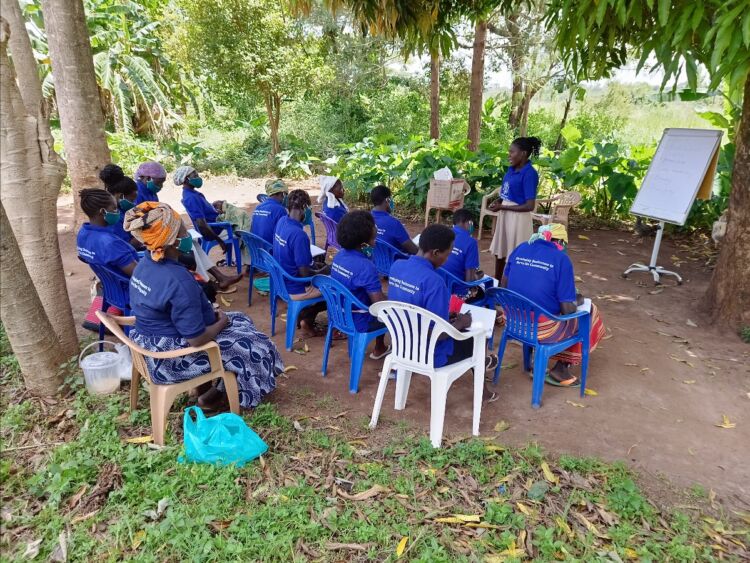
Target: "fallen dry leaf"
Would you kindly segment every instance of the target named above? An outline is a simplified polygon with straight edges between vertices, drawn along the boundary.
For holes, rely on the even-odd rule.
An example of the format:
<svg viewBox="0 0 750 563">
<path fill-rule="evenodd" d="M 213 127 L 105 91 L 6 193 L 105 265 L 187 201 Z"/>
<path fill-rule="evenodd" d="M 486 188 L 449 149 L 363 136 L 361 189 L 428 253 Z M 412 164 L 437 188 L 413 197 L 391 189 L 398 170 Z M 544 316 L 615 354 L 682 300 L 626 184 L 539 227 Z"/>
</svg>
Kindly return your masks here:
<svg viewBox="0 0 750 563">
<path fill-rule="evenodd" d="M 686 384 L 690 385 L 696 383 L 696 380 L 683 380 L 683 383 Z"/>
<path fill-rule="evenodd" d="M 578 512 L 573 511 L 572 513 L 574 517 L 586 527 L 586 529 L 598 537 L 603 539 L 607 539 L 608 537 L 607 535 L 602 533 L 599 529 L 582 514 Z"/>
<path fill-rule="evenodd" d="M 38 555 L 40 548 L 41 542 L 42 544 L 43 539 L 40 539 L 27 543 L 26 549 L 23 554 L 23 557 L 27 559 L 34 559 Z"/>
<path fill-rule="evenodd" d="M 595 391 L 595 390 L 588 388 L 586 388 L 584 392 L 585 395 L 590 396 L 598 396 L 598 392 Z"/>
<path fill-rule="evenodd" d="M 500 452 L 505 451 L 505 447 L 494 444 L 488 444 L 486 445 L 485 446 L 485 450 L 491 452 Z"/>
<path fill-rule="evenodd" d="M 545 478 L 548 481 L 555 484 L 559 482 L 559 477 L 553 474 L 549 466 L 545 460 L 541 464 L 541 468 Z"/>
<path fill-rule="evenodd" d="M 582 235 L 579 234 L 578 237 L 579 239 L 584 240 L 590 240 L 588 236 Z"/>
<path fill-rule="evenodd" d="M 371 544 L 361 544 L 347 543 L 327 542 L 324 547 L 329 550 L 335 550 L 344 549 L 358 551 L 367 551 L 371 548 Z"/>
<path fill-rule="evenodd" d="M 142 436 L 129 438 L 125 440 L 126 443 L 137 444 L 142 444 L 146 443 L 151 442 L 153 438 L 152 437 L 151 435 L 145 435 L 147 436 Z"/>
<path fill-rule="evenodd" d="M 227 301 L 224 297 L 220 295 L 219 297 L 221 304 L 225 307 L 229 307 L 231 303 L 232 302 Z"/>
<path fill-rule="evenodd" d="M 592 262 L 587 260 L 582 260 L 584 259 L 578 261 L 581 263 L 586 264 L 592 264 Z"/>
<path fill-rule="evenodd" d="M 135 533 L 132 541 L 131 548 L 133 551 L 137 550 L 142 543 L 145 538 L 146 534 L 146 530 L 140 530 Z"/>
<path fill-rule="evenodd" d="M 50 556 L 49 561 L 56 563 L 64 563 L 67 561 L 68 543 L 68 532 L 64 531 L 59 534 L 58 538 L 58 542 L 55 547 L 55 548 Z"/>
<path fill-rule="evenodd" d="M 690 319 L 688 319 L 687 318 L 686 325 L 697 329 L 698 325 Z"/>
<path fill-rule="evenodd" d="M 348 500 L 357 501 L 367 500 L 368 499 L 376 496 L 379 494 L 390 491 L 389 489 L 380 485 L 375 485 L 368 490 L 352 495 L 351 495 L 339 488 L 337 488 L 337 494 L 343 498 Z"/>
<path fill-rule="evenodd" d="M 291 365 L 286 367 L 285 368 L 283 372 L 283 373 L 287 373 L 291 371 L 294 371 L 298 369 L 297 366 Z"/>
<path fill-rule="evenodd" d="M 503 432 L 508 429 L 510 428 L 510 426 L 506 421 L 502 420 L 501 421 L 497 423 L 494 427 L 494 431 L 497 432 Z"/>
<path fill-rule="evenodd" d="M 580 408 L 585 408 L 585 405 L 568 400 L 566 400 L 566 403 L 570 404 L 572 406 Z"/>
<path fill-rule="evenodd" d="M 434 522 L 445 523 L 478 523 L 481 521 L 480 516 L 476 515 L 454 514 L 453 516 L 447 517 L 436 518 Z"/>
<path fill-rule="evenodd" d="M 304 429 L 299 422 L 300 421 L 295 420 L 294 419 L 293 424 L 294 429 L 300 432 L 304 431 Z"/>
<path fill-rule="evenodd" d="M 396 554 L 397 558 L 400 558 L 403 554 L 405 550 L 408 540 L 408 536 L 403 536 L 405 537 L 402 537 L 397 546 L 396 550 Z"/>
<path fill-rule="evenodd" d="M 722 414 L 722 423 L 718 424 L 715 425 L 718 427 L 728 429 L 734 428 L 736 427 L 736 423 L 732 423 L 729 418 L 725 413 L 723 416 Z"/>
</svg>

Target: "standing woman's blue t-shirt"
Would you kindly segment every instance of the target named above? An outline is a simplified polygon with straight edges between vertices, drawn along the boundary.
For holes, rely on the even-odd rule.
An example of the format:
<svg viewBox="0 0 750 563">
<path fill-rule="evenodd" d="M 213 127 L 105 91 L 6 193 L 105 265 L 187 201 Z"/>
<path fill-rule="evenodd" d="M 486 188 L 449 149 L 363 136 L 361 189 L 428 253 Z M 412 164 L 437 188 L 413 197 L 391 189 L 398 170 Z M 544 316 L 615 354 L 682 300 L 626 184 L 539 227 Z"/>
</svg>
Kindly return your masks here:
<svg viewBox="0 0 750 563">
<path fill-rule="evenodd" d="M 335 256 L 332 264 L 330 276 L 344 285 L 358 299 L 364 304 L 368 306 L 372 304 L 369 294 L 382 291 L 381 283 L 375 266 L 372 260 L 365 257 L 363 253 L 357 250 L 342 249 Z M 374 318 L 368 312 L 354 314 L 353 319 L 358 331 L 367 332 L 369 324 Z"/>
<path fill-rule="evenodd" d="M 529 200 L 535 200 L 537 196 L 537 189 L 539 181 L 538 173 L 532 165 L 531 162 L 527 162 L 521 169 L 517 170 L 511 167 L 505 175 L 503 181 L 500 196 L 504 201 L 508 200 L 518 205 L 522 205 Z"/>
<path fill-rule="evenodd" d="M 479 268 L 479 258 L 478 243 L 467 230 L 454 225 L 453 230 L 455 234 L 454 246 L 451 254 L 443 267 L 452 274 L 461 280 L 465 280 L 465 274 L 466 270 L 475 270 Z"/>
<path fill-rule="evenodd" d="M 302 223 L 288 216 L 280 219 L 277 225 L 274 237 L 273 250 L 273 256 L 287 273 L 294 277 L 300 277 L 299 267 L 308 267 L 312 265 L 312 258 L 309 238 L 303 229 Z M 287 291 L 292 295 L 306 293 L 306 283 L 286 280 Z"/>
<path fill-rule="evenodd" d="M 443 280 L 428 260 L 419 256 L 412 256 L 407 259 L 396 261 L 390 269 L 388 296 L 389 300 L 398 301 L 412 304 L 427 310 L 448 321 L 450 296 L 449 290 Z M 434 353 L 434 367 L 446 366 L 448 357 L 453 353 L 453 339 L 447 338 L 437 342 Z"/>
<path fill-rule="evenodd" d="M 141 180 L 136 180 L 137 190 L 137 195 L 135 205 L 148 201 L 152 201 L 157 202 L 159 201 L 158 195 L 152 191 L 148 189 L 146 183 Z"/>
<path fill-rule="evenodd" d="M 348 211 L 348 209 L 342 201 L 339 201 L 339 205 L 335 207 L 329 207 L 327 200 L 323 202 L 323 211 L 326 216 L 338 223 L 344 216 Z"/>
<path fill-rule="evenodd" d="M 278 223 L 282 218 L 288 215 L 286 208 L 278 201 L 270 197 L 257 206 L 252 215 L 251 233 L 264 239 L 270 244 L 273 244 L 275 230 Z"/>
<path fill-rule="evenodd" d="M 134 262 L 138 262 L 138 255 L 133 246 L 121 239 L 115 232 L 112 226 L 100 226 L 84 223 L 78 233 L 77 238 L 77 248 L 78 256 L 87 263 L 106 266 L 112 269 L 118 270 Z"/>
</svg>

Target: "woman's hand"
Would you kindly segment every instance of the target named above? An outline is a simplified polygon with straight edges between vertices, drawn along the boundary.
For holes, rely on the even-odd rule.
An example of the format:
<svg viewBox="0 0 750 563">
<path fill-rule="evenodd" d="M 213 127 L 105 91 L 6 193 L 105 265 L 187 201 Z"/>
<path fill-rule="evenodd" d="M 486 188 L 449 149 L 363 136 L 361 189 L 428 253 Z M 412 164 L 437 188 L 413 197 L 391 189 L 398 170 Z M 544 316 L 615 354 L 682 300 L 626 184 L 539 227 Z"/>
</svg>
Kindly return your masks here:
<svg viewBox="0 0 750 563">
<path fill-rule="evenodd" d="M 229 320 L 227 314 L 222 310 L 220 309 L 216 311 L 216 319 L 215 324 L 220 331 L 227 326 Z"/>
<path fill-rule="evenodd" d="M 502 205 L 502 200 L 503 199 L 499 198 L 492 202 L 489 206 L 489 210 L 493 212 L 495 212 L 499 211 Z"/>
<path fill-rule="evenodd" d="M 472 318 L 470 313 L 460 314 L 459 312 L 453 320 L 452 323 L 455 328 L 460 331 L 470 328 L 472 322 Z"/>
</svg>

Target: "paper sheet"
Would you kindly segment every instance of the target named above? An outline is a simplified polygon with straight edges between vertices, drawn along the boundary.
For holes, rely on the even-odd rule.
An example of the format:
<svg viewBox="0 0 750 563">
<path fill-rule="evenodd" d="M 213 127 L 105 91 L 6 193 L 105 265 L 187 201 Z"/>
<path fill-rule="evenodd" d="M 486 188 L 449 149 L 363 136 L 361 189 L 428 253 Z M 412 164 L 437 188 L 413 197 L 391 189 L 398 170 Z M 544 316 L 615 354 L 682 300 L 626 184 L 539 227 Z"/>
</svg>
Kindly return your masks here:
<svg viewBox="0 0 750 563">
<path fill-rule="evenodd" d="M 314 258 L 321 255 L 325 255 L 326 251 L 323 249 L 315 245 L 311 244 L 310 247 L 311 254 L 313 258 Z"/>
<path fill-rule="evenodd" d="M 583 303 L 577 307 L 577 312 L 585 311 L 586 312 L 591 312 L 591 299 L 587 298 L 585 298 Z"/>
<path fill-rule="evenodd" d="M 463 304 L 460 311 L 462 313 L 470 313 L 472 317 L 472 328 L 477 328 L 484 329 L 486 333 L 486 338 L 490 338 L 493 332 L 497 313 L 495 309 L 489 309 L 468 304 Z"/>
</svg>

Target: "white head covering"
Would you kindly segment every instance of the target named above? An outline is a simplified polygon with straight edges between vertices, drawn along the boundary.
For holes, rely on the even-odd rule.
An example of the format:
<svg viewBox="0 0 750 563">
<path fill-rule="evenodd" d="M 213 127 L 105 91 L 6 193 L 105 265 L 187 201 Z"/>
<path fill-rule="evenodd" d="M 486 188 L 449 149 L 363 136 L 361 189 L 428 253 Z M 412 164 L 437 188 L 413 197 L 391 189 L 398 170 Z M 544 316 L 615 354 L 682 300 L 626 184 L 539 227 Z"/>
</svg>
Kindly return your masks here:
<svg viewBox="0 0 750 563">
<path fill-rule="evenodd" d="M 188 166 L 181 166 L 175 170 L 173 178 L 175 185 L 179 186 L 183 185 L 187 177 L 192 173 L 196 171 L 194 167 Z"/>
<path fill-rule="evenodd" d="M 328 208 L 334 208 L 341 205 L 345 208 L 347 207 L 337 199 L 335 195 L 330 192 L 339 179 L 338 177 L 330 176 L 320 176 L 320 183 L 321 193 L 318 198 L 318 203 L 322 203 L 326 199 Z"/>
</svg>

